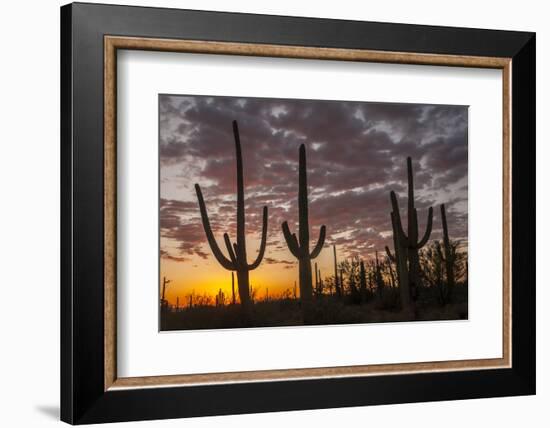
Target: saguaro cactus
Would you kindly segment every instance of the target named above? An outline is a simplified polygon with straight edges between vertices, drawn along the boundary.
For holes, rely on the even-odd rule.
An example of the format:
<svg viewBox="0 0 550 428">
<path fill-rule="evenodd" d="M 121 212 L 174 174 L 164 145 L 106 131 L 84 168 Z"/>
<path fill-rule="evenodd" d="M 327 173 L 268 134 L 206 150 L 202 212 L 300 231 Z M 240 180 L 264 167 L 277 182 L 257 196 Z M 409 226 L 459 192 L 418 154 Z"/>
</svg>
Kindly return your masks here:
<svg viewBox="0 0 550 428">
<path fill-rule="evenodd" d="M 256 269 L 260 264 L 264 256 L 266 245 L 268 213 L 267 206 L 263 206 L 263 214 L 262 233 L 260 247 L 255 261 L 250 264 L 247 261 L 245 234 L 245 216 L 244 193 L 243 166 L 241 151 L 241 145 L 237 121 L 233 121 L 233 130 L 236 152 L 237 178 L 237 242 L 232 244 L 228 234 L 224 232 L 224 241 L 229 255 L 229 259 L 223 254 L 218 245 L 211 228 L 207 211 L 199 184 L 195 184 L 196 191 L 200 209 L 202 221 L 208 242 L 215 258 L 225 269 L 237 272 L 238 290 L 241 304 L 246 321 L 248 318 L 251 304 L 249 278 L 249 271 Z"/>
<path fill-rule="evenodd" d="M 384 287 L 385 286 L 381 268 L 378 257 L 378 251 L 376 251 L 375 254 L 375 280 L 376 288 L 378 293 L 381 294 Z"/>
<path fill-rule="evenodd" d="M 309 247 L 309 227 L 308 204 L 307 178 L 305 145 L 301 144 L 299 151 L 299 184 L 298 197 L 299 219 L 299 238 L 293 233 L 291 233 L 287 221 L 282 224 L 283 233 L 288 247 L 293 256 L 297 258 L 299 262 L 299 276 L 300 296 L 302 303 L 304 322 L 307 323 L 311 321 L 312 313 L 312 273 L 311 260 L 316 258 L 322 250 L 324 244 L 326 232 L 326 227 L 322 225 L 317 243 L 311 253 Z"/>
<path fill-rule="evenodd" d="M 162 289 L 161 300 L 161 308 L 164 310 L 168 309 L 168 302 L 165 298 L 165 294 L 167 285 L 171 282 L 171 280 L 167 280 L 166 277 L 163 277 Z"/>
<path fill-rule="evenodd" d="M 333 249 L 334 267 L 334 282 L 336 295 L 340 298 L 342 294 L 341 289 L 341 283 L 339 282 L 337 257 L 336 253 L 336 249 L 335 245 L 333 245 Z"/>
<path fill-rule="evenodd" d="M 452 297 L 452 293 L 454 288 L 455 283 L 454 266 L 455 257 L 454 250 L 451 245 L 448 233 L 445 205 L 443 203 L 440 208 L 441 212 L 441 217 L 443 229 L 443 241 L 445 260 L 445 264 L 447 284 L 447 298 L 449 301 Z"/>
<path fill-rule="evenodd" d="M 316 262 L 314 266 L 315 274 L 315 282 L 314 293 L 317 298 L 319 298 L 323 293 L 323 281 L 321 276 L 321 272 L 320 267 L 319 269 Z"/>
<path fill-rule="evenodd" d="M 399 240 L 398 238 L 399 234 L 396 217 L 399 217 L 399 212 L 391 211 L 391 217 L 393 234 L 394 250 L 394 255 L 387 246 L 385 247 L 389 260 L 396 265 L 397 281 L 399 288 L 402 308 L 408 310 L 412 310 L 411 303 L 412 304 L 409 283 L 409 276 L 407 250 Z"/>
<path fill-rule="evenodd" d="M 218 307 L 223 307 L 225 304 L 225 295 L 221 289 L 222 288 L 220 288 L 215 298 L 215 306 Z"/>
<path fill-rule="evenodd" d="M 414 315 L 415 309 L 415 302 L 417 295 L 418 288 L 421 284 L 420 268 L 419 261 L 419 251 L 427 242 L 430 236 L 432 228 L 433 212 L 432 206 L 429 208 L 426 229 L 422 239 L 419 240 L 417 212 L 414 202 L 414 186 L 412 164 L 412 160 L 408 156 L 407 161 L 408 187 L 407 234 L 403 230 L 399 208 L 395 192 L 391 191 L 390 195 L 392 207 L 392 211 L 391 216 L 394 235 L 395 256 L 400 284 L 402 304 L 405 310 L 411 311 Z"/>
<path fill-rule="evenodd" d="M 317 268 L 317 263 L 315 263 L 316 277 L 315 290 L 315 294 L 317 298 L 321 297 L 323 294 L 323 281 L 320 268 Z"/>
</svg>

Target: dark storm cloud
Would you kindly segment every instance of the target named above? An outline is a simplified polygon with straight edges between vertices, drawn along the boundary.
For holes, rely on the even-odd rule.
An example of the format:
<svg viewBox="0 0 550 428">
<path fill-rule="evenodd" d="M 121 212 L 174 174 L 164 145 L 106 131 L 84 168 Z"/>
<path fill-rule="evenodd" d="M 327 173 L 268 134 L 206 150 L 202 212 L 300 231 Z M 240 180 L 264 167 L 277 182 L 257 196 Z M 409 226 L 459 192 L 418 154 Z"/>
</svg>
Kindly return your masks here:
<svg viewBox="0 0 550 428">
<path fill-rule="evenodd" d="M 434 237 L 440 235 L 439 204 L 446 203 L 449 226 L 454 237 L 467 238 L 467 139 L 468 113 L 466 107 L 410 104 L 370 103 L 189 96 L 160 96 L 160 168 L 178 168 L 180 180 L 188 181 L 188 193 L 161 200 L 161 236 L 174 240 L 182 254 L 196 254 L 207 257 L 200 247 L 205 240 L 195 195 L 189 188 L 196 181 L 200 182 L 209 212 L 211 224 L 218 237 L 226 231 L 234 235 L 236 176 L 232 120 L 238 120 L 245 170 L 247 232 L 259 236 L 261 225 L 261 208 L 265 205 L 269 210 L 269 240 L 274 249 L 284 248 L 279 225 L 286 219 L 295 231 L 297 216 L 297 179 L 298 148 L 303 142 L 307 148 L 310 219 L 313 241 L 321 224 L 327 225 L 327 245 L 336 243 L 350 254 L 367 254 L 384 248 L 391 240 L 389 191 L 398 192 L 404 223 L 406 203 L 406 156 L 413 158 L 416 198 L 420 227 L 424 228 L 428 206 L 434 206 Z M 161 186 L 171 186 L 169 179 L 164 178 Z"/>
</svg>

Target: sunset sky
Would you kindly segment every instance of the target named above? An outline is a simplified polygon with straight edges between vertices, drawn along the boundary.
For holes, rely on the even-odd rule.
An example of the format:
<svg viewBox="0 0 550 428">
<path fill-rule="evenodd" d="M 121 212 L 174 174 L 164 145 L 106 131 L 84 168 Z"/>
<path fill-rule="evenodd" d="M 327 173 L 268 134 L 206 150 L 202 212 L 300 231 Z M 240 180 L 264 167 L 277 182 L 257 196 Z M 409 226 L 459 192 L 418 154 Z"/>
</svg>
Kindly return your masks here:
<svg viewBox="0 0 550 428">
<path fill-rule="evenodd" d="M 306 144 L 309 194 L 310 247 L 315 245 L 321 224 L 327 225 L 327 235 L 324 249 L 316 260 L 324 276 L 333 275 L 332 244 L 336 244 L 339 260 L 355 255 L 368 259 L 378 250 L 384 257 L 384 245 L 392 247 L 389 191 L 397 191 L 405 228 L 406 224 L 406 156 L 412 156 L 415 175 L 416 206 L 419 214 L 420 234 L 424 231 L 428 206 L 434 206 L 434 228 L 431 239 L 441 237 L 439 204 L 446 203 L 450 236 L 454 239 L 467 239 L 468 108 L 464 106 L 456 106 L 198 96 L 159 95 L 160 155 L 160 276 L 171 279 L 165 296 L 173 305 L 179 295 L 181 305 L 190 292 L 215 294 L 220 287 L 230 296 L 231 273 L 221 267 L 211 254 L 202 225 L 194 184 L 200 183 L 213 230 L 224 253 L 223 233 L 227 232 L 235 241 L 236 219 L 236 163 L 231 121 L 238 120 L 244 167 L 247 247 L 249 263 L 254 262 L 259 244 L 262 208 L 265 204 L 269 209 L 267 247 L 262 264 L 249 275 L 251 284 L 262 297 L 267 286 L 271 294 L 293 287 L 298 275 L 296 259 L 288 251 L 281 229 L 281 222 L 288 221 L 292 231 L 297 232 L 298 149 L 301 143 Z"/>
</svg>

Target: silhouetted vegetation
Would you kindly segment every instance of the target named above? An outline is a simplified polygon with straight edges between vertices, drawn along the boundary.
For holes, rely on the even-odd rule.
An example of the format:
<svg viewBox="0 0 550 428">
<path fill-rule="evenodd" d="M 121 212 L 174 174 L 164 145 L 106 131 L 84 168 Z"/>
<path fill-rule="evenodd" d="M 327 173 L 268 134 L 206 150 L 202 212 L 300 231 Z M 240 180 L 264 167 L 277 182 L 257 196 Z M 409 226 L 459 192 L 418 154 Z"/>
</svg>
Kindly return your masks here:
<svg viewBox="0 0 550 428">
<path fill-rule="evenodd" d="M 297 258 L 299 263 L 299 282 L 304 324 L 310 324 L 313 320 L 313 294 L 312 277 L 311 260 L 316 258 L 320 253 L 324 244 L 326 232 L 326 228 L 323 224 L 320 229 L 319 238 L 314 248 L 310 253 L 309 244 L 309 225 L 308 202 L 307 177 L 305 145 L 302 144 L 299 149 L 299 183 L 298 196 L 299 226 L 298 239 L 295 233 L 291 233 L 287 222 L 285 221 L 282 225 L 283 234 L 288 247 L 293 256 Z M 318 272 L 316 266 L 316 277 L 318 277 Z M 320 285 L 316 282 L 316 286 Z"/>
<path fill-rule="evenodd" d="M 397 197 L 394 191 L 391 191 L 390 196 L 392 207 L 391 217 L 394 243 L 394 257 L 398 274 L 398 279 L 401 290 L 401 304 L 403 310 L 409 312 L 410 317 L 416 318 L 416 301 L 418 297 L 418 289 L 422 286 L 420 262 L 419 261 L 419 250 L 427 243 L 431 233 L 433 216 L 433 209 L 429 207 L 427 224 L 425 232 L 421 240 L 419 241 L 418 221 L 417 210 L 415 207 L 413 174 L 412 167 L 412 160 L 408 156 L 407 161 L 408 195 L 407 214 L 407 233 L 403 230 Z M 393 257 L 387 248 L 388 256 Z"/>
<path fill-rule="evenodd" d="M 386 256 L 380 257 L 375 248 L 373 256 L 366 258 L 355 256 L 338 260 L 336 244 L 332 245 L 334 268 L 333 275 L 325 277 L 315 262 L 313 277 L 312 262 L 323 250 L 327 228 L 321 226 L 316 246 L 310 252 L 306 153 L 304 144 L 299 149 L 298 188 L 298 236 L 291 232 L 286 220 L 282 225 L 282 231 L 288 248 L 299 264 L 298 288 L 296 282 L 279 293 L 268 290 L 252 286 L 249 281 L 249 271 L 257 268 L 263 259 L 267 238 L 267 207 L 263 208 L 262 234 L 260 247 L 256 260 L 249 265 L 246 258 L 243 168 L 238 127 L 234 120 L 233 129 L 236 149 L 237 171 L 237 240 L 232 244 L 227 233 L 223 235 L 229 258 L 219 248 L 211 228 L 200 186 L 195 185 L 204 230 L 213 255 L 223 267 L 231 272 L 231 296 L 226 296 L 221 287 L 215 295 L 190 293 L 184 296 L 178 296 L 175 305 L 170 305 L 165 298 L 166 285 L 171 281 L 164 277 L 161 289 L 161 329 L 166 330 L 282 326 L 313 324 L 337 324 L 423 320 L 467 319 L 468 315 L 468 272 L 467 247 L 464 243 L 449 237 L 445 204 L 440 206 L 442 239 L 430 241 L 433 222 L 433 209 L 429 207 L 425 231 L 420 238 L 414 191 L 414 177 L 411 157 L 407 158 L 407 229 L 403 227 L 397 194 L 390 191 L 391 212 L 389 220 L 393 233 L 393 252 L 386 246 Z M 238 297 L 235 291 L 235 271 L 237 275 Z"/>
<path fill-rule="evenodd" d="M 238 288 L 242 311 L 242 316 L 245 324 L 250 316 L 251 298 L 249 292 L 250 288 L 249 283 L 249 271 L 256 269 L 260 264 L 265 253 L 267 233 L 268 210 L 266 206 L 263 207 L 263 213 L 262 234 L 260 248 L 256 260 L 251 264 L 248 263 L 246 253 L 245 226 L 244 186 L 243 173 L 243 164 L 242 160 L 240 139 L 237 122 L 233 120 L 233 129 L 236 152 L 237 176 L 237 238 L 236 242 L 232 244 L 228 234 L 224 232 L 224 241 L 229 255 L 229 259 L 223 254 L 218 245 L 211 228 L 206 207 L 199 184 L 195 184 L 195 187 L 200 209 L 202 221 L 207 239 L 213 254 L 216 259 L 225 269 L 237 272 Z"/>
<path fill-rule="evenodd" d="M 338 262 L 340 273 L 336 280 L 334 276 L 317 277 L 323 283 L 322 292 L 316 292 L 312 304 L 310 324 L 340 324 L 357 323 L 467 319 L 468 314 L 467 267 L 467 254 L 462 250 L 460 241 L 451 241 L 450 246 L 456 250 L 453 262 L 456 274 L 452 294 L 447 292 L 449 286 L 441 256 L 442 241 L 433 241 L 419 252 L 419 256 L 423 283 L 417 288 L 416 315 L 402 310 L 400 289 L 395 280 L 395 264 L 388 258 L 378 261 L 378 267 L 375 259 L 362 261 L 358 256 Z M 186 306 L 169 306 L 161 318 L 161 330 L 234 328 L 245 327 L 295 326 L 304 324 L 301 297 L 294 294 L 294 288 L 289 288 L 277 293 L 266 290 L 259 298 L 259 288 L 252 287 L 250 293 L 254 302 L 251 306 L 249 323 L 245 323 L 241 317 L 240 301 L 233 302 L 224 296 L 192 293 L 179 300 L 189 302 Z M 336 288 L 335 283 L 343 284 L 341 288 Z"/>
</svg>

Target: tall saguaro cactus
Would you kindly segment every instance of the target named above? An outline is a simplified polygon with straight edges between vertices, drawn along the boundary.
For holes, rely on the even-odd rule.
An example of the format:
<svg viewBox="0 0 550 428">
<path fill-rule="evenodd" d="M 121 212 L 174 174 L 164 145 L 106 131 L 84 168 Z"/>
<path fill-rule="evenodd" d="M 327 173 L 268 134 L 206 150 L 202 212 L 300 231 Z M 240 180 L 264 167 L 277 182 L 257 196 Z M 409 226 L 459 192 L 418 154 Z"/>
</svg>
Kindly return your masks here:
<svg viewBox="0 0 550 428">
<path fill-rule="evenodd" d="M 244 193 L 243 166 L 240 138 L 237 121 L 233 121 L 233 130 L 236 152 L 237 180 L 237 237 L 236 242 L 232 244 L 228 234 L 224 232 L 224 239 L 229 258 L 225 256 L 219 247 L 212 231 L 202 193 L 199 184 L 195 184 L 195 187 L 200 209 L 202 221 L 207 239 L 213 254 L 216 259 L 225 269 L 237 272 L 238 288 L 239 296 L 245 318 L 247 321 L 250 313 L 251 300 L 250 297 L 249 271 L 256 269 L 260 264 L 264 256 L 266 245 L 268 213 L 267 206 L 263 206 L 263 212 L 262 233 L 260 247 L 255 261 L 250 264 L 247 261 L 245 234 L 245 216 Z"/>
<path fill-rule="evenodd" d="M 407 161 L 408 189 L 407 226 L 407 234 L 403 229 L 399 207 L 396 195 L 394 191 L 390 193 L 392 208 L 391 218 L 394 235 L 395 254 L 395 258 L 398 270 L 398 276 L 400 284 L 402 304 L 405 310 L 415 313 L 415 302 L 417 295 L 418 288 L 421 284 L 421 280 L 419 258 L 419 251 L 427 242 L 430 236 L 432 228 L 433 212 L 432 206 L 429 208 L 426 229 L 423 237 L 419 240 L 417 211 L 414 201 L 414 185 L 412 164 L 412 160 L 408 156 Z"/>
<path fill-rule="evenodd" d="M 441 212 L 441 217 L 443 229 L 443 242 L 445 258 L 445 263 L 447 282 L 447 289 L 448 299 L 451 298 L 455 283 L 454 268 L 454 261 L 455 255 L 449 239 L 447 223 L 445 206 L 443 203 L 440 208 Z"/>
<path fill-rule="evenodd" d="M 340 298 L 342 294 L 341 289 L 341 285 L 343 285 L 339 283 L 338 269 L 338 265 L 335 245 L 333 243 L 333 249 L 334 269 L 334 282 L 336 295 Z"/>
<path fill-rule="evenodd" d="M 308 204 L 307 177 L 305 145 L 302 144 L 299 149 L 299 182 L 298 197 L 299 219 L 299 239 L 295 233 L 291 233 L 287 221 L 282 224 L 283 233 L 288 247 L 293 256 L 297 258 L 299 262 L 299 276 L 300 296 L 302 303 L 304 322 L 307 323 L 311 321 L 312 315 L 312 273 L 311 260 L 316 258 L 322 250 L 324 244 L 326 232 L 326 227 L 322 225 L 317 243 L 311 253 L 309 247 L 309 227 Z"/>
</svg>

